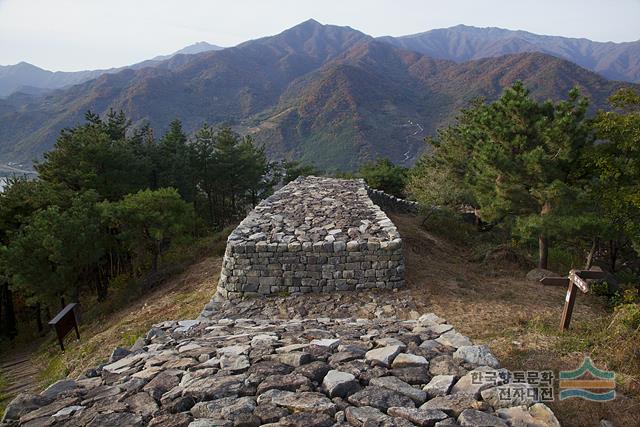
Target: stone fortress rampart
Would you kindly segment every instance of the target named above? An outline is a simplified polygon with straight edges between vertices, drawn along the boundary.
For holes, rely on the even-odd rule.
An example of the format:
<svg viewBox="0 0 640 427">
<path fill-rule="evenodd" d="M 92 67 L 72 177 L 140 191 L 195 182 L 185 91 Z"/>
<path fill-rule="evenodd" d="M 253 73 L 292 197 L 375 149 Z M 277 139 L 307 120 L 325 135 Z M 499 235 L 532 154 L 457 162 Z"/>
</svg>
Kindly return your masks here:
<svg viewBox="0 0 640 427">
<path fill-rule="evenodd" d="M 217 293 L 231 299 L 243 296 L 285 293 L 327 292 L 375 288 L 383 289 L 398 288 L 404 286 L 404 262 L 402 254 L 402 241 L 396 227 L 383 211 L 369 197 L 369 190 L 363 180 L 352 180 L 312 177 L 299 177 L 256 206 L 229 236 Z"/>
</svg>

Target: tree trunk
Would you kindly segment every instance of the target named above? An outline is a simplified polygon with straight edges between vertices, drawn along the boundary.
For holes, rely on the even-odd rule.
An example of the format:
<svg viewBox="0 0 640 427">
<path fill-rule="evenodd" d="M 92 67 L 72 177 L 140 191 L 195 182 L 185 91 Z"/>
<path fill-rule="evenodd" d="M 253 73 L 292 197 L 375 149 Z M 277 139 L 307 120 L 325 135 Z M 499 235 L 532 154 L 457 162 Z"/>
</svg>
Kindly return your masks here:
<svg viewBox="0 0 640 427">
<path fill-rule="evenodd" d="M 156 251 L 153 255 L 152 262 L 152 273 L 157 273 L 158 269 L 158 264 L 159 256 L 157 252 Z"/>
<path fill-rule="evenodd" d="M 610 256 L 610 272 L 613 273 L 616 271 L 616 265 L 618 252 L 618 248 L 617 241 L 613 240 L 610 240 L 609 243 L 610 248 L 609 252 Z"/>
<path fill-rule="evenodd" d="M 597 249 L 599 240 L 597 237 L 593 239 L 591 248 L 587 256 L 585 264 L 585 270 L 589 270 L 592 266 L 593 262 L 593 258 Z"/>
<path fill-rule="evenodd" d="M 40 303 L 37 303 L 34 308 L 35 320 L 36 320 L 37 328 L 38 332 L 41 333 L 43 332 L 43 325 L 41 313 L 41 307 Z"/>
<path fill-rule="evenodd" d="M 538 268 L 543 269 L 548 269 L 548 255 L 549 245 L 548 236 L 542 231 L 539 236 L 539 259 Z M 542 207 L 540 214 L 543 217 L 551 211 L 551 204 L 546 200 Z"/>
<path fill-rule="evenodd" d="M 0 333 L 13 340 L 17 334 L 15 313 L 13 305 L 13 298 L 12 293 L 7 283 L 5 283 L 0 288 L 0 304 L 1 308 L 0 311 L 1 315 L 0 320 L 2 322 L 2 326 L 0 329 Z"/>
<path fill-rule="evenodd" d="M 538 268 L 543 269 L 547 269 L 548 265 L 548 239 L 545 235 L 541 234 L 538 239 L 539 243 L 539 259 Z"/>
</svg>

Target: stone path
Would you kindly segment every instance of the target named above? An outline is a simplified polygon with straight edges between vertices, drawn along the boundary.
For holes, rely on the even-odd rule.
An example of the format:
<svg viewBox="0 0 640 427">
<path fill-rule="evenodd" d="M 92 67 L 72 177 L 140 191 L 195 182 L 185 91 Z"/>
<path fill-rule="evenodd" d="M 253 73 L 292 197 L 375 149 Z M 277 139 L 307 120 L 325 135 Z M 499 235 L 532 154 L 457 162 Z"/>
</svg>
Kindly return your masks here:
<svg viewBox="0 0 640 427">
<path fill-rule="evenodd" d="M 485 346 L 476 346 L 435 314 L 412 315 L 411 303 L 391 313 L 387 306 L 395 303 L 394 294 L 366 295 L 362 304 L 370 304 L 371 319 L 301 315 L 295 298 L 243 301 L 233 307 L 227 303 L 215 303 L 206 319 L 166 322 L 155 326 L 129 350 L 116 349 L 108 364 L 90 370 L 79 379 L 60 381 L 38 395 L 22 394 L 9 405 L 2 425 L 49 426 L 191 426 L 357 426 L 560 426 L 552 413 L 543 403 L 534 403 L 524 392 L 511 399 L 499 399 L 506 372 Z M 311 312 L 332 305 L 339 315 L 352 301 L 330 298 L 314 305 L 306 294 Z M 273 315 L 278 303 L 286 305 L 280 320 Z M 258 308 L 264 311 L 252 318 L 239 317 Z M 394 315 L 401 310 L 407 313 L 407 320 L 401 320 Z M 493 379 L 487 374 L 478 382 L 478 375 L 495 372 Z"/>
</svg>

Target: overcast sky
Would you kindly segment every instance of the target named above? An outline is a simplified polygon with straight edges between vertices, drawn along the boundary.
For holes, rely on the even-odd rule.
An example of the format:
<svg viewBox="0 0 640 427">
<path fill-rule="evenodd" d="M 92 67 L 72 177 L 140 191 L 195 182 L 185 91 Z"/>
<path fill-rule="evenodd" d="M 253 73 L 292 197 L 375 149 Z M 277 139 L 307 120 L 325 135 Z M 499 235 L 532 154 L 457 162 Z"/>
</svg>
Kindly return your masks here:
<svg viewBox="0 0 640 427">
<path fill-rule="evenodd" d="M 275 34 L 309 18 L 328 24 L 347 25 L 371 35 L 403 35 L 462 24 L 484 27 L 490 26 L 531 31 L 535 33 L 587 38 L 599 41 L 634 41 L 640 39 L 640 0 L 345 0 L 25 0 L 0 0 L 0 64 L 5 65 L 25 61 L 47 69 L 68 71 L 128 65 L 161 54 L 167 54 L 198 41 L 204 41 L 223 46 L 232 46 L 248 39 Z"/>
</svg>

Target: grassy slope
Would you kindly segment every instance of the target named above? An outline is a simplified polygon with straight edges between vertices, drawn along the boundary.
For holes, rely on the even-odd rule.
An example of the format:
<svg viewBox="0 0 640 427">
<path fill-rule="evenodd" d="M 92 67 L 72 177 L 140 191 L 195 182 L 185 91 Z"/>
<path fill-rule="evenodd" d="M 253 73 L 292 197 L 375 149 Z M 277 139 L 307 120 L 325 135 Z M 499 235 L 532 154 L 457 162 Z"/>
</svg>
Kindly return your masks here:
<svg viewBox="0 0 640 427">
<path fill-rule="evenodd" d="M 181 319 L 193 319 L 198 316 L 215 291 L 222 259 L 213 256 L 195 263 L 185 271 L 169 279 L 141 299 L 133 301 L 107 316 L 101 316 L 84 325 L 80 330 L 81 340 L 77 342 L 71 334 L 66 345 L 67 349 L 63 355 L 53 343 L 49 342 L 43 346 L 44 350 L 37 357 L 48 367 L 39 375 L 43 386 L 67 375 L 77 377 L 87 369 L 106 361 L 114 348 L 119 346 L 130 347 L 138 337 L 142 336 L 155 324 L 166 320 Z"/>
<path fill-rule="evenodd" d="M 524 280 L 527 267 L 499 261 L 483 262 L 473 261 L 488 247 L 485 237 L 457 224 L 427 223 L 426 230 L 414 216 L 392 216 L 406 243 L 407 285 L 424 308 L 445 318 L 460 331 L 469 336 L 477 343 L 487 344 L 506 368 L 512 371 L 523 370 L 555 370 L 572 370 L 579 366 L 584 356 L 590 354 L 599 368 L 617 371 L 617 400 L 606 403 L 589 402 L 578 399 L 571 399 L 550 404 L 563 426 L 582 427 L 596 425 L 604 418 L 613 421 L 616 426 L 640 425 L 640 374 L 637 357 L 631 356 L 640 346 L 637 332 L 635 342 L 616 342 L 608 339 L 613 315 L 608 312 L 602 299 L 589 295 L 580 294 L 577 299 L 570 330 L 562 335 L 558 330 L 566 289 L 556 287 L 546 287 Z"/>
</svg>

